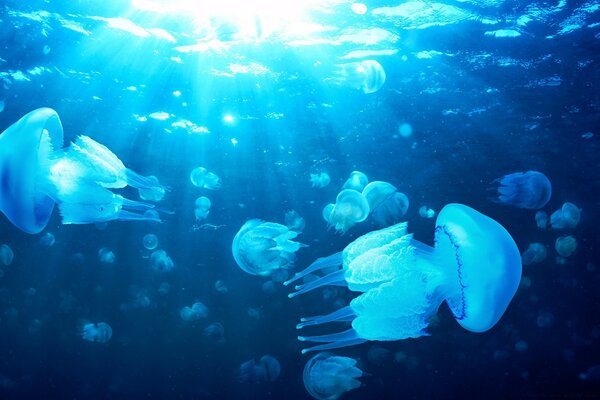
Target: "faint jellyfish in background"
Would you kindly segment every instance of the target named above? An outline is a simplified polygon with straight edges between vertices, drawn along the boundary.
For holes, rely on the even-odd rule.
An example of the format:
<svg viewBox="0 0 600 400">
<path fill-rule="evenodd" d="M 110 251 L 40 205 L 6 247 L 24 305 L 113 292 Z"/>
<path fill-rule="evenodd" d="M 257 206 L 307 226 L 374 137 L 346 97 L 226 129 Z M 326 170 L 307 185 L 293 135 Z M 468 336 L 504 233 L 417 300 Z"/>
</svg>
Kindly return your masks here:
<svg viewBox="0 0 600 400">
<path fill-rule="evenodd" d="M 268 280 L 262 284 L 261 289 L 264 293 L 271 294 L 275 293 L 276 289 L 276 286 L 274 281 L 272 280 Z"/>
<path fill-rule="evenodd" d="M 44 246 L 50 247 L 54 245 L 55 241 L 55 238 L 53 234 L 49 232 L 46 232 L 40 239 L 40 244 Z"/>
<path fill-rule="evenodd" d="M 168 272 L 174 268 L 174 264 L 171 258 L 167 254 L 165 250 L 156 250 L 151 254 L 150 259 L 150 263 L 153 269 L 158 272 Z"/>
<path fill-rule="evenodd" d="M 153 250 L 157 248 L 158 244 L 158 239 L 156 235 L 154 234 L 146 234 L 143 238 L 143 246 L 148 250 Z"/>
<path fill-rule="evenodd" d="M 307 246 L 293 240 L 298 236 L 298 232 L 294 231 L 283 225 L 271 222 L 267 222 L 257 219 L 251 219 L 242 226 L 234 238 L 232 245 L 232 251 L 235 261 L 242 270 L 252 275 L 269 276 L 282 269 L 286 270 L 292 268 L 296 257 L 295 253 L 302 247 Z"/>
<path fill-rule="evenodd" d="M 210 199 L 206 198 L 208 197 L 200 196 L 202 197 L 198 197 L 195 201 L 195 208 L 194 212 L 196 220 L 199 221 L 206 219 L 210 211 L 211 203 Z"/>
<path fill-rule="evenodd" d="M 241 364 L 239 369 L 238 380 L 243 383 L 251 383 L 272 382 L 276 380 L 280 373 L 281 369 L 279 361 L 270 355 L 264 355 L 257 361 L 252 359 Z"/>
<path fill-rule="evenodd" d="M 228 288 L 223 280 L 217 280 L 214 286 L 216 291 L 223 294 L 228 293 Z"/>
<path fill-rule="evenodd" d="M 161 282 L 158 289 L 158 293 L 162 295 L 167 295 L 170 291 L 170 284 L 167 282 Z"/>
<path fill-rule="evenodd" d="M 33 319 L 29 325 L 28 329 L 28 333 L 33 335 L 39 333 L 40 330 L 42 326 L 42 322 L 38 319 Z"/>
<path fill-rule="evenodd" d="M 221 180 L 217 175 L 203 167 L 197 167 L 191 171 L 190 176 L 190 181 L 194 186 L 202 188 L 211 190 L 215 190 L 220 189 L 221 185 Z"/>
<path fill-rule="evenodd" d="M 321 400 L 333 400 L 337 399 L 345 393 L 349 391 L 360 387 L 361 383 L 358 379 L 363 375 L 362 371 L 356 366 L 357 361 L 353 358 L 338 356 L 328 352 L 321 352 L 310 359 L 306 364 L 303 371 L 303 379 L 304 385 L 309 394 L 316 399 Z"/>
<path fill-rule="evenodd" d="M 12 250 L 8 245 L 4 244 L 3 244 L 1 245 L 0 246 L 0 264 L 6 266 L 10 265 L 13 261 L 14 257 L 14 254 Z"/>
<path fill-rule="evenodd" d="M 585 381 L 589 381 L 596 382 L 600 381 L 600 365 L 596 365 L 589 367 L 586 371 L 579 374 L 579 379 Z"/>
<path fill-rule="evenodd" d="M 203 330 L 204 336 L 215 342 L 220 343 L 224 342 L 224 328 L 222 324 L 218 322 L 214 322 L 209 325 Z"/>
<path fill-rule="evenodd" d="M 90 323 L 84 324 L 80 333 L 80 334 L 84 340 L 92 342 L 104 343 L 108 342 L 111 338 L 113 333 L 110 325 L 104 322 L 100 322 L 98 323 Z"/>
<path fill-rule="evenodd" d="M 573 254 L 573 253 L 577 248 L 577 241 L 573 235 L 569 235 L 567 236 L 562 236 L 556 239 L 555 244 L 555 248 L 558 254 L 563 257 L 568 257 Z"/>
<path fill-rule="evenodd" d="M 581 216 L 581 210 L 576 206 L 573 203 L 567 202 L 563 204 L 560 210 L 555 211 L 550 218 L 550 222 L 553 229 L 558 229 L 573 228 L 577 226 L 580 220 Z"/>
<path fill-rule="evenodd" d="M 528 265 L 534 263 L 539 263 L 545 260 L 547 253 L 546 247 L 540 243 L 530 243 L 526 251 L 522 255 L 523 265 Z"/>
<path fill-rule="evenodd" d="M 329 185 L 330 181 L 330 177 L 326 172 L 321 172 L 317 174 L 310 174 L 310 181 L 312 185 L 312 187 L 319 188 L 323 188 Z"/>
<path fill-rule="evenodd" d="M 411 137 L 413 133 L 413 128 L 410 124 L 406 123 L 401 123 L 398 128 L 398 132 L 402 137 L 407 138 Z"/>
<path fill-rule="evenodd" d="M 323 211 L 323 216 L 329 227 L 334 227 L 338 232 L 345 233 L 353 226 L 357 223 L 363 222 L 368 216 L 370 211 L 368 201 L 361 193 L 351 189 L 345 189 L 340 192 L 336 199 L 336 203 L 327 205 Z"/>
<path fill-rule="evenodd" d="M 352 171 L 350 176 L 344 184 L 342 189 L 352 189 L 361 192 L 365 187 L 368 183 L 368 177 L 363 173 L 359 171 Z"/>
<path fill-rule="evenodd" d="M 432 209 L 431 209 L 426 206 L 421 206 L 419 209 L 419 213 L 420 217 L 425 218 L 429 218 L 427 219 L 433 218 L 436 214 L 436 212 Z"/>
<path fill-rule="evenodd" d="M 286 212 L 284 220 L 285 220 L 285 225 L 291 230 L 296 232 L 301 233 L 305 227 L 305 219 L 300 216 L 298 212 L 293 210 Z"/>
<path fill-rule="evenodd" d="M 359 62 L 353 62 L 335 65 L 334 76 L 326 80 L 338 85 L 360 90 L 366 94 L 375 93 L 382 87 L 386 79 L 386 74 L 384 69 L 381 64 L 374 60 L 366 60 Z"/>
<path fill-rule="evenodd" d="M 552 190 L 550 181 L 543 173 L 536 171 L 528 171 L 526 172 L 518 172 L 504 176 L 494 181 L 498 195 L 495 201 L 511 206 L 527 209 L 539 209 L 545 206 L 551 198 Z"/>
<path fill-rule="evenodd" d="M 144 220 L 154 224 L 157 224 L 161 222 L 159 213 L 155 210 L 146 210 L 143 214 Z"/>
<path fill-rule="evenodd" d="M 369 348 L 367 356 L 370 363 L 376 365 L 380 365 L 384 363 L 388 359 L 390 355 L 390 351 L 380 346 L 374 345 Z"/>
<path fill-rule="evenodd" d="M 518 352 L 523 352 L 527 350 L 528 350 L 529 347 L 527 342 L 524 340 L 518 340 L 515 344 L 515 350 Z"/>
<path fill-rule="evenodd" d="M 351 243 L 341 252 L 319 259 L 284 284 L 288 285 L 308 274 L 338 266 L 337 270 L 309 283 L 296 286 L 296 292 L 289 294 L 290 298 L 326 285 L 345 286 L 351 291 L 363 293 L 353 299 L 350 304 L 327 315 L 302 318 L 298 328 L 338 321 L 351 323 L 351 329 L 329 335 L 304 337 L 299 335 L 298 340 L 324 343 L 302 351 L 323 350 L 360 344 L 368 340 L 390 341 L 423 336 L 442 302 L 446 302 L 458 323 L 471 332 L 483 332 L 492 328 L 501 318 L 517 290 L 521 277 L 522 263 L 518 248 L 510 235 L 499 223 L 469 207 L 459 204 L 448 204 L 439 212 L 436 222 L 434 248 L 414 239 L 412 234 L 407 234 L 407 223 L 402 223 L 363 235 Z"/>
<path fill-rule="evenodd" d="M 409 201 L 406 195 L 397 191 L 396 187 L 386 182 L 379 181 L 375 181 L 370 183 L 363 189 L 362 194 L 368 201 L 372 219 L 381 227 L 389 226 L 399 222 L 406 213 L 409 207 Z"/>
<path fill-rule="evenodd" d="M 535 217 L 536 224 L 539 229 L 545 230 L 547 227 L 549 218 L 548 215 L 545 211 L 540 211 L 536 212 Z"/>
<path fill-rule="evenodd" d="M 542 328 L 546 328 L 550 327 L 554 325 L 555 319 L 554 315 L 552 313 L 548 312 L 541 312 L 538 316 L 536 320 L 536 323 L 538 327 Z"/>
<path fill-rule="evenodd" d="M 183 307 L 180 311 L 180 317 L 185 321 L 194 321 L 202 319 L 208 317 L 208 309 L 203 303 L 199 302 L 195 302 L 191 307 L 187 307 L 189 306 Z"/>
<path fill-rule="evenodd" d="M 155 202 L 161 201 L 164 197 L 166 190 L 163 186 L 161 186 L 157 177 L 152 175 L 147 177 L 149 181 L 154 183 L 155 187 L 146 188 L 142 188 L 138 189 L 139 197 L 143 200 Z"/>
<path fill-rule="evenodd" d="M 116 258 L 115 254 L 109 248 L 105 247 L 102 248 L 98 250 L 98 258 L 102 263 L 107 264 L 113 264 Z"/>
<path fill-rule="evenodd" d="M 258 320 L 262 318 L 262 313 L 260 309 L 255 307 L 248 307 L 247 312 L 248 317 L 252 318 L 250 319 Z"/>
</svg>

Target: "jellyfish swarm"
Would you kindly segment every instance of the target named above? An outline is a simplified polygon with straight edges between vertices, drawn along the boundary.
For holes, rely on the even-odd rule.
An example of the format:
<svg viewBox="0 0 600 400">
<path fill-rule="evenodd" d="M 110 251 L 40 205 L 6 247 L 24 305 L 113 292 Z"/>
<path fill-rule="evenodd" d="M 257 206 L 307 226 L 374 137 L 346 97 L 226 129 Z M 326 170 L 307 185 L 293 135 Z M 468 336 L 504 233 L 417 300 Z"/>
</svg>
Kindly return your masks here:
<svg viewBox="0 0 600 400">
<path fill-rule="evenodd" d="M 302 247 L 307 246 L 293 240 L 298 236 L 298 232 L 294 231 L 283 225 L 271 222 L 267 222 L 257 219 L 251 219 L 242 226 L 234 238 L 232 245 L 232 251 L 234 259 L 240 268 L 246 272 L 253 275 L 270 276 L 276 271 L 291 268 L 296 258 L 295 253 Z"/>
<path fill-rule="evenodd" d="M 323 350 L 348 346 L 371 340 L 395 340 L 425 336 L 429 320 L 437 311 L 442 302 L 446 302 L 458 323 L 469 331 L 482 332 L 494 326 L 502 316 L 515 293 L 521 277 L 521 259 L 517 246 L 510 235 L 499 223 L 467 206 L 459 204 L 449 204 L 440 211 L 436 220 L 435 245 L 431 247 L 416 240 L 407 231 L 407 223 L 402 223 L 363 235 L 350 244 L 341 252 L 318 260 L 283 284 L 288 285 L 308 274 L 336 266 L 341 268 L 318 279 L 296 287 L 297 291 L 287 296 L 293 297 L 325 285 L 347 286 L 351 291 L 363 292 L 346 306 L 328 315 L 303 318 L 297 328 L 337 321 L 351 322 L 351 328 L 342 332 L 328 335 L 307 337 L 299 336 L 299 340 L 325 343 L 302 351 Z"/>
<path fill-rule="evenodd" d="M 386 79 L 386 74 L 381 64 L 374 60 L 366 60 L 359 62 L 354 62 L 336 65 L 336 69 L 334 73 L 334 77 L 329 79 L 335 84 L 361 90 L 366 94 L 375 93 L 382 87 Z"/>
<path fill-rule="evenodd" d="M 334 400 L 338 398 L 346 392 L 358 388 L 362 384 L 356 379 L 361 377 L 363 373 L 356 365 L 357 361 L 353 358 L 337 356 L 327 352 L 322 352 L 311 358 L 304 367 L 303 376 L 304 386 L 311 396 L 319 400 Z"/>
<path fill-rule="evenodd" d="M 370 209 L 367 199 L 358 191 L 351 189 L 343 189 L 338 195 L 336 199 L 336 203 L 327 205 L 323 210 L 323 216 L 329 227 L 333 227 L 338 231 L 345 233 L 354 225 L 363 221 L 368 217 Z"/>
<path fill-rule="evenodd" d="M 112 329 L 108 323 L 102 322 L 97 323 L 88 323 L 84 325 L 80 334 L 84 340 L 93 342 L 104 343 L 108 342 L 112 336 Z"/>
<path fill-rule="evenodd" d="M 495 200 L 503 204 L 526 209 L 539 209 L 545 206 L 551 198 L 552 189 L 550 181 L 543 173 L 535 171 L 529 171 L 525 172 L 518 172 L 504 176 L 494 181 L 497 185 L 498 196 Z"/>
<path fill-rule="evenodd" d="M 129 185 L 138 189 L 160 188 L 159 184 L 128 169 L 109 149 L 85 136 L 79 136 L 68 149 L 63 149 L 63 128 L 57 113 L 49 108 L 40 108 L 27 114 L 0 134 L 0 168 L 1 184 L 0 209 L 15 226 L 27 233 L 39 233 L 47 224 L 56 202 L 58 203 L 63 224 L 83 224 L 118 220 L 144 220 L 143 211 L 153 208 L 151 204 L 130 200 L 109 191 Z"/>
<path fill-rule="evenodd" d="M 409 201 L 406 195 L 397 191 L 396 187 L 387 182 L 379 181 L 374 181 L 365 186 L 362 192 L 363 195 L 368 201 L 372 219 L 381 227 L 389 226 L 396 223 L 400 222 L 401 218 L 406 214 L 409 206 Z"/>
</svg>

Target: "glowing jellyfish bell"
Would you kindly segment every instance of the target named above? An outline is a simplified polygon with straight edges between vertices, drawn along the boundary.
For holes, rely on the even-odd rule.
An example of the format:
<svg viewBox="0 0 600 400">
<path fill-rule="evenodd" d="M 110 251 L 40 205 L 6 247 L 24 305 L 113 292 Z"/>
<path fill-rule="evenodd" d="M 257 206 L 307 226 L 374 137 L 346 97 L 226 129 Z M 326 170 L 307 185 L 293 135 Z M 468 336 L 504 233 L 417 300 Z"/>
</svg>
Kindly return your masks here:
<svg viewBox="0 0 600 400">
<path fill-rule="evenodd" d="M 551 198 L 552 190 L 551 182 L 543 173 L 536 171 L 528 171 L 524 172 L 519 172 L 506 175 L 494 181 L 497 185 L 496 189 L 499 196 L 495 200 L 500 203 L 520 208 L 529 209 L 539 209 L 545 206 Z"/>
<path fill-rule="evenodd" d="M 310 359 L 306 364 L 303 371 L 303 379 L 304 385 L 309 394 L 316 399 L 321 400 L 334 400 L 340 397 L 344 393 L 357 388 L 361 386 L 359 379 L 364 373 L 356 366 L 357 361 L 349 357 L 335 356 L 334 354 L 326 352 L 321 352 Z"/>
<path fill-rule="evenodd" d="M 345 233 L 354 225 L 363 221 L 368 217 L 370 209 L 368 201 L 361 193 L 351 189 L 344 189 L 337 195 L 335 206 L 327 205 L 323 211 L 323 216 L 330 226 L 333 226 L 338 231 Z"/>
<path fill-rule="evenodd" d="M 483 332 L 493 327 L 504 313 L 516 291 L 521 277 L 522 263 L 518 248 L 510 235 L 499 223 L 469 207 L 459 204 L 449 204 L 440 211 L 436 220 L 435 245 L 431 247 L 414 239 L 407 231 L 407 223 L 401 223 L 363 235 L 347 246 L 344 251 L 318 260 L 284 284 L 288 285 L 308 274 L 338 266 L 342 267 L 320 278 L 298 286 L 290 298 L 326 285 L 346 286 L 353 291 L 362 292 L 350 304 L 328 315 L 303 318 L 297 328 L 337 321 L 351 321 L 352 327 L 345 331 L 329 335 L 306 337 L 300 335 L 299 340 L 325 343 L 302 351 L 323 350 L 348 346 L 371 340 L 396 340 L 423 336 L 431 318 L 437 311 L 442 302 L 446 302 L 458 323 L 471 332 Z"/>
<path fill-rule="evenodd" d="M 336 65 L 335 77 L 331 80 L 336 84 L 352 88 L 361 90 L 366 94 L 375 93 L 382 87 L 386 79 L 386 74 L 381 64 L 374 60 L 365 60 L 360 62 L 354 62 Z"/>
</svg>

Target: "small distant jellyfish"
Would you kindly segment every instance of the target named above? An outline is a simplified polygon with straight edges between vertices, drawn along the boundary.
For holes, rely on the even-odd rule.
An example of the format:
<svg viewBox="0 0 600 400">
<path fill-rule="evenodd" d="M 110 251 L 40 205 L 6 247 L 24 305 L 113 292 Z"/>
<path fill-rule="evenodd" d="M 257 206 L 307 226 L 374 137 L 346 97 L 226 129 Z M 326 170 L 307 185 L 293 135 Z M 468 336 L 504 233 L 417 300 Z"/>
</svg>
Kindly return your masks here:
<svg viewBox="0 0 600 400">
<path fill-rule="evenodd" d="M 145 188 L 138 188 L 139 197 L 143 200 L 157 202 L 161 201 L 165 195 L 166 189 L 160 185 L 158 178 L 155 176 L 151 175 L 147 177 L 150 182 L 154 183 L 155 187 Z"/>
<path fill-rule="evenodd" d="M 347 181 L 343 185 L 342 189 L 352 189 L 361 192 L 365 187 L 368 183 L 368 177 L 363 173 L 359 171 L 353 171 Z"/>
<path fill-rule="evenodd" d="M 549 218 L 548 214 L 544 211 L 540 211 L 536 212 L 535 217 L 536 224 L 539 229 L 545 230 L 547 227 Z"/>
<path fill-rule="evenodd" d="M 555 244 L 555 248 L 558 254 L 563 257 L 568 257 L 573 254 L 573 253 L 577 248 L 577 241 L 573 235 L 569 235 L 567 236 L 563 236 L 556 239 Z"/>
<path fill-rule="evenodd" d="M 197 167 L 191 171 L 190 176 L 191 183 L 195 186 L 198 187 L 211 190 L 215 190 L 220 189 L 221 185 L 221 180 L 217 175 L 203 167 Z"/>
<path fill-rule="evenodd" d="M 223 342 L 224 340 L 224 328 L 222 324 L 218 322 L 214 322 L 209 325 L 203 330 L 204 336 L 218 343 Z"/>
<path fill-rule="evenodd" d="M 146 210 L 143 214 L 144 220 L 145 220 L 151 223 L 156 224 L 160 222 L 160 217 L 159 213 L 155 210 Z"/>
<path fill-rule="evenodd" d="M 101 343 L 106 343 L 111 339 L 112 335 L 112 329 L 110 325 L 104 322 L 100 322 L 98 323 L 88 323 L 83 326 L 81 333 L 82 338 L 87 341 Z"/>
<path fill-rule="evenodd" d="M 586 371 L 579 374 L 579 379 L 585 381 L 589 381 L 596 382 L 600 381 L 600 365 L 596 365 L 589 367 Z"/>
<path fill-rule="evenodd" d="M 500 203 L 519 208 L 530 209 L 539 209 L 545 206 L 551 198 L 552 191 L 551 182 L 543 173 L 536 171 L 529 171 L 525 172 L 519 172 L 503 176 L 493 182 L 497 185 L 496 189 L 499 196 L 494 200 Z"/>
<path fill-rule="evenodd" d="M 159 284 L 158 292 L 159 294 L 164 295 L 168 294 L 170 291 L 170 284 L 167 282 L 163 282 Z"/>
<path fill-rule="evenodd" d="M 0 246 L 0 264 L 6 266 L 10 265 L 12 262 L 14 258 L 14 254 L 12 250 L 8 245 L 4 244 L 3 244 L 1 245 Z"/>
<path fill-rule="evenodd" d="M 390 354 L 390 351 L 380 346 L 374 345 L 369 348 L 367 357 L 368 357 L 369 362 L 375 365 L 380 365 L 387 360 Z"/>
<path fill-rule="evenodd" d="M 384 69 L 381 64 L 374 60 L 365 60 L 360 62 L 353 62 L 336 65 L 336 69 L 333 77 L 328 80 L 335 84 L 355 89 L 361 90 L 366 94 L 376 93 L 383 85 L 386 79 L 386 74 Z"/>
<path fill-rule="evenodd" d="M 538 327 L 542 328 L 546 328 L 550 327 L 554 324 L 555 320 L 555 318 L 553 314 L 549 312 L 546 311 L 539 314 L 536 320 L 536 323 Z"/>
<path fill-rule="evenodd" d="M 317 174 L 310 174 L 310 181 L 312 185 L 312 187 L 319 188 L 323 188 L 329 185 L 330 181 L 330 177 L 326 172 L 321 172 Z"/>
<path fill-rule="evenodd" d="M 398 132 L 402 137 L 407 138 L 411 137 L 413 133 L 413 128 L 410 124 L 406 123 L 401 123 L 398 128 Z"/>
<path fill-rule="evenodd" d="M 577 206 L 569 202 L 563 204 L 560 210 L 555 211 L 550 217 L 550 222 L 553 229 L 575 228 L 578 224 L 580 220 L 581 216 L 581 210 Z"/>
<path fill-rule="evenodd" d="M 336 203 L 327 205 L 323 210 L 323 217 L 330 227 L 334 227 L 338 232 L 345 233 L 353 226 L 358 223 L 365 221 L 369 214 L 370 210 L 368 200 L 359 192 L 352 189 L 343 189 L 338 195 L 336 199 Z"/>
<path fill-rule="evenodd" d="M 284 219 L 286 226 L 291 230 L 296 232 L 301 233 L 305 227 L 305 220 L 301 217 L 299 213 L 293 210 L 286 212 Z"/>
<path fill-rule="evenodd" d="M 303 372 L 303 379 L 304 385 L 309 394 L 316 399 L 321 400 L 335 400 L 347 392 L 360 387 L 361 383 L 358 379 L 363 375 L 362 371 L 356 366 L 357 361 L 353 358 L 338 356 L 328 352 L 321 352 L 309 360 L 305 366 Z"/>
<path fill-rule="evenodd" d="M 165 250 L 156 250 L 151 254 L 150 258 L 150 262 L 153 269 L 158 272 L 168 272 L 174 268 L 174 264 L 171 258 L 167 254 Z"/>
<path fill-rule="evenodd" d="M 210 212 L 211 202 L 207 197 L 201 196 L 203 197 L 198 197 L 195 202 L 195 208 L 194 212 L 196 220 L 200 221 L 206 218 Z"/>
<path fill-rule="evenodd" d="M 298 232 L 294 231 L 283 225 L 271 222 L 267 222 L 257 219 L 251 219 L 242 226 L 234 238 L 232 245 L 232 251 L 234 259 L 240 268 L 246 272 L 253 275 L 268 276 L 281 269 L 288 269 L 292 267 L 296 258 L 296 252 L 305 245 L 293 240 L 298 236 Z"/>
<path fill-rule="evenodd" d="M 115 254 L 109 248 L 105 247 L 102 248 L 98 250 L 98 257 L 101 262 L 105 264 L 113 264 L 116 258 Z"/>
<path fill-rule="evenodd" d="M 55 241 L 55 238 L 53 234 L 49 232 L 46 232 L 40 239 L 40 244 L 44 246 L 50 247 L 54 245 Z"/>
<path fill-rule="evenodd" d="M 148 250 L 153 250 L 157 248 L 158 244 L 158 239 L 156 235 L 154 234 L 146 234 L 143 238 L 143 246 Z"/>
<path fill-rule="evenodd" d="M 223 280 L 217 280 L 215 283 L 215 290 L 218 292 L 223 294 L 228 293 L 228 288 Z"/>
<path fill-rule="evenodd" d="M 180 317 L 185 321 L 194 321 L 202 319 L 208 317 L 208 308 L 204 304 L 200 302 L 196 302 L 190 307 L 187 306 L 182 308 L 180 311 Z"/>
<path fill-rule="evenodd" d="M 547 253 L 546 248 L 543 244 L 539 243 L 530 243 L 526 251 L 522 255 L 522 260 L 524 265 L 528 265 L 534 263 L 539 263 L 545 260 Z"/>
<path fill-rule="evenodd" d="M 419 215 L 423 218 L 433 218 L 435 215 L 436 214 L 434 210 L 429 208 L 426 206 L 421 206 L 419 209 Z"/>
<path fill-rule="evenodd" d="M 275 358 L 269 355 L 263 355 L 258 361 L 254 360 L 250 360 L 243 363 L 240 366 L 238 378 L 241 383 L 251 383 L 272 382 L 276 380 L 280 373 L 281 369 L 279 361 Z"/>
</svg>

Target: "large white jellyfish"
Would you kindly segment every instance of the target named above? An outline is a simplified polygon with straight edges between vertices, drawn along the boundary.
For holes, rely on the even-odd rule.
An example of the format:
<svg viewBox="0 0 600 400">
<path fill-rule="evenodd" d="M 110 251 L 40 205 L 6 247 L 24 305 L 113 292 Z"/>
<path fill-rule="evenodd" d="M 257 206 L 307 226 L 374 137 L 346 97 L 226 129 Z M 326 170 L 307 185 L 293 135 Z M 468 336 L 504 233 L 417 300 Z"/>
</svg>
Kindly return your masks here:
<svg viewBox="0 0 600 400">
<path fill-rule="evenodd" d="M 302 247 L 307 246 L 293 240 L 298 236 L 298 232 L 291 230 L 286 226 L 271 222 L 267 222 L 257 219 L 251 219 L 242 226 L 234 238 L 232 245 L 232 251 L 234 259 L 240 268 L 246 272 L 253 275 L 268 276 L 279 270 L 286 270 L 291 268 L 296 258 L 295 253 Z"/>
<path fill-rule="evenodd" d="M 111 338 L 113 333 L 112 329 L 110 325 L 104 322 L 100 322 L 98 323 L 88 323 L 83 326 L 80 334 L 84 340 L 93 342 L 104 343 L 108 342 Z"/>
<path fill-rule="evenodd" d="M 290 298 L 325 285 L 347 286 L 350 290 L 362 293 L 351 301 L 349 305 L 327 315 L 303 318 L 297 328 L 337 321 L 351 322 L 351 328 L 345 331 L 328 335 L 307 337 L 299 336 L 299 340 L 325 343 L 302 351 L 323 350 L 348 346 L 371 340 L 389 341 L 423 336 L 431 318 L 437 311 L 442 302 L 446 302 L 458 323 L 471 332 L 482 332 L 492 328 L 502 316 L 515 293 L 520 281 L 522 266 L 520 254 L 512 237 L 499 223 L 467 206 L 459 204 L 449 204 L 440 211 L 436 220 L 435 245 L 431 247 L 414 239 L 407 231 L 407 223 L 402 223 L 363 235 L 347 246 L 344 251 L 318 260 L 284 284 L 287 285 L 309 274 L 337 266 L 341 268 L 320 278 L 298 286 Z"/>
<path fill-rule="evenodd" d="M 303 376 L 304 386 L 311 396 L 319 400 L 335 400 L 348 391 L 358 388 L 361 384 L 358 379 L 363 375 L 362 371 L 356 366 L 357 361 L 349 357 L 336 356 L 332 353 L 322 352 L 311 358 L 304 367 Z"/>
<path fill-rule="evenodd" d="M 351 88 L 361 90 L 366 94 L 377 92 L 383 85 L 386 79 L 386 74 L 381 64 L 374 60 L 366 60 L 359 62 L 353 62 L 336 65 L 336 69 L 333 77 L 329 79 L 333 83 L 341 86 L 345 86 Z"/>
<path fill-rule="evenodd" d="M 369 214 L 369 205 L 367 199 L 358 191 L 351 189 L 343 189 L 338 195 L 336 199 L 336 203 L 327 205 L 323 210 L 323 217 L 330 227 L 335 227 L 336 231 L 346 233 L 352 226 L 365 220 Z"/>
<path fill-rule="evenodd" d="M 409 206 L 409 201 L 406 195 L 397 191 L 396 187 L 387 182 L 379 181 L 370 182 L 363 190 L 362 193 L 369 203 L 372 218 L 381 227 L 388 226 L 399 222 L 406 213 Z"/>
<path fill-rule="evenodd" d="M 58 114 L 50 108 L 40 108 L 27 114 L 0 134 L 0 173 L 2 177 L 0 197 L 0 209 L 15 226 L 28 233 L 39 233 L 46 225 L 57 202 L 64 224 L 82 224 L 102 222 L 113 220 L 147 220 L 143 213 L 154 206 L 150 204 L 127 199 L 110 191 L 129 185 L 138 189 L 157 189 L 163 188 L 156 181 L 142 176 L 127 168 L 109 149 L 86 136 L 78 136 L 68 149 L 63 150 L 63 130 Z"/>
</svg>

